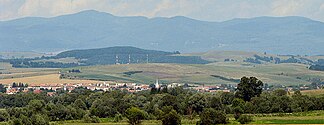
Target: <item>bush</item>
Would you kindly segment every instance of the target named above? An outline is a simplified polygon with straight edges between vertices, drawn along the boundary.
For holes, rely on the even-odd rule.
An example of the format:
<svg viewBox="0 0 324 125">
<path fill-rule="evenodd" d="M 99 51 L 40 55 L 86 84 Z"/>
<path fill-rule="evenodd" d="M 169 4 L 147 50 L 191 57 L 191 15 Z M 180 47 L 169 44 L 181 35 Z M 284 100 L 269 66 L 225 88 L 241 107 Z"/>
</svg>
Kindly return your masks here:
<svg viewBox="0 0 324 125">
<path fill-rule="evenodd" d="M 116 122 L 118 122 L 122 120 L 123 119 L 121 114 L 117 113 L 119 114 L 116 114 L 113 121 Z"/>
<path fill-rule="evenodd" d="M 235 107 L 234 110 L 234 117 L 236 120 L 239 119 L 239 118 L 243 112 L 243 109 L 240 107 Z"/>
<path fill-rule="evenodd" d="M 176 111 L 172 109 L 171 111 L 167 113 L 165 112 L 164 116 L 162 118 L 162 125 L 180 125 L 181 123 L 181 118 L 179 114 L 178 115 Z"/>
<path fill-rule="evenodd" d="M 48 116 L 43 115 L 35 114 L 37 115 L 32 115 L 31 119 L 30 120 L 33 125 L 49 125 L 49 121 L 47 117 Z"/>
<path fill-rule="evenodd" d="M 95 116 L 89 116 L 89 114 L 87 114 L 83 117 L 83 121 L 86 123 L 100 123 L 100 121 L 99 117 Z"/>
<path fill-rule="evenodd" d="M 242 123 L 240 124 L 245 124 L 249 123 L 253 121 L 252 117 L 247 115 L 242 115 L 238 118 L 238 122 Z"/>
<path fill-rule="evenodd" d="M 202 113 L 200 115 L 200 120 L 198 124 L 203 125 L 210 125 L 221 124 L 225 124 L 229 121 L 228 120 L 225 113 L 222 111 L 216 110 L 211 108 L 208 108 L 204 109 Z"/>
<path fill-rule="evenodd" d="M 143 119 L 144 120 L 146 118 L 147 114 L 146 112 L 138 108 L 134 107 L 130 108 L 126 110 L 126 114 L 125 115 L 128 120 L 129 124 L 134 125 L 139 125 Z"/>
<path fill-rule="evenodd" d="M 0 113 L 0 122 L 8 121 L 10 117 L 9 113 L 5 110 L 1 110 Z"/>
<path fill-rule="evenodd" d="M 23 125 L 23 124 L 22 120 L 21 120 L 17 118 L 14 118 L 8 122 L 10 123 L 8 124 L 13 125 Z"/>
</svg>

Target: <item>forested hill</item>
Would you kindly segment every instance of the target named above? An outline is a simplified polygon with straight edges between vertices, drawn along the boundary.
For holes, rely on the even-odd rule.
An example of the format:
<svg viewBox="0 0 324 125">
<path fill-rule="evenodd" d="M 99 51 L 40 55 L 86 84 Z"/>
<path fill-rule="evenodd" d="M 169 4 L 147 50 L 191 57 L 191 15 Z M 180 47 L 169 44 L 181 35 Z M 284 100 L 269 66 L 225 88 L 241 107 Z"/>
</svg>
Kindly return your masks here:
<svg viewBox="0 0 324 125">
<path fill-rule="evenodd" d="M 0 51 L 32 51 L 43 52 L 68 50 L 90 48 L 97 48 L 105 46 L 132 46 L 147 49 L 172 51 L 177 50 L 188 53 L 210 50 L 233 50 L 248 51 L 265 52 L 277 54 L 289 54 L 312 55 L 323 54 L 324 50 L 322 49 L 324 37 L 324 23 L 301 17 L 260 17 L 244 19 L 237 19 L 221 22 L 210 22 L 197 20 L 179 16 L 167 18 L 163 17 L 152 18 L 140 17 L 121 17 L 102 12 L 92 11 L 84 11 L 79 13 L 48 18 L 33 17 L 29 17 L 7 21 L 0 21 Z"/>
<path fill-rule="evenodd" d="M 126 46 L 116 46 L 118 47 L 113 47 L 94 49 L 76 50 L 66 51 L 58 54 L 56 57 L 60 58 L 73 57 L 81 59 L 90 58 L 95 57 L 93 56 L 98 56 L 117 55 L 125 55 L 133 54 L 138 55 L 136 54 L 145 55 L 147 54 L 152 55 L 169 55 L 174 54 L 176 53 L 160 51 L 152 50 L 146 50 L 134 47 Z"/>
<path fill-rule="evenodd" d="M 210 62 L 205 60 L 204 60 L 199 56 L 180 56 L 178 51 L 173 52 L 169 52 L 152 50 L 147 50 L 134 47 L 126 46 L 120 46 L 116 47 L 113 47 L 94 49 L 76 50 L 66 51 L 58 54 L 58 55 L 50 57 L 45 57 L 29 59 L 15 59 L 11 60 L 11 64 L 15 67 L 36 67 L 59 68 L 79 66 L 92 65 L 118 64 L 126 64 L 131 63 L 129 64 L 140 63 L 168 63 L 191 64 L 205 64 Z M 61 60 L 68 58 L 72 58 L 78 61 L 76 62 L 64 63 L 55 60 Z"/>
<path fill-rule="evenodd" d="M 96 49 L 79 50 L 75 50 L 63 52 L 58 54 L 55 58 L 61 58 L 74 57 L 74 58 L 82 60 L 81 63 L 88 64 L 86 65 L 108 64 L 114 64 L 118 63 L 122 64 L 131 63 L 148 63 L 146 62 L 153 63 L 171 63 L 192 64 L 204 64 L 209 62 L 207 61 L 206 61 L 196 56 L 178 56 L 176 55 L 181 53 L 179 52 L 168 52 L 152 50 L 147 50 L 134 47 L 124 46 L 121 46 L 117 47 L 112 47 Z"/>
</svg>

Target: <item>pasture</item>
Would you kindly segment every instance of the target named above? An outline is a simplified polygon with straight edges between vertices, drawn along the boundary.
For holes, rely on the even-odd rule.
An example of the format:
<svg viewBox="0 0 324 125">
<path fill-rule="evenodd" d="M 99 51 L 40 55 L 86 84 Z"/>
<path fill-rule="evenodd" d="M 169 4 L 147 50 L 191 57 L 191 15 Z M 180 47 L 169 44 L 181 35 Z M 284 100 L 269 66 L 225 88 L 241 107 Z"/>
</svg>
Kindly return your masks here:
<svg viewBox="0 0 324 125">
<path fill-rule="evenodd" d="M 81 79 L 103 80 L 107 80 L 129 82 L 154 83 L 157 78 L 163 82 L 169 82 L 187 83 L 210 84 L 221 84 L 225 83 L 230 84 L 235 84 L 233 80 L 238 80 L 244 76 L 254 76 L 262 80 L 263 82 L 271 84 L 294 85 L 308 84 L 311 83 L 311 79 L 317 78 L 324 79 L 324 72 L 318 71 L 312 71 L 307 68 L 308 65 L 300 64 L 288 64 L 290 63 L 282 64 L 254 64 L 239 62 L 218 62 L 204 65 L 198 64 L 199 65 L 187 64 L 160 64 L 156 63 L 152 64 L 133 64 L 111 65 L 88 66 L 84 67 L 76 67 L 81 70 L 81 73 L 69 73 L 69 75 L 75 76 Z M 69 70 L 74 68 L 70 68 L 68 69 L 63 69 L 63 71 Z M 125 74 L 128 72 L 135 72 L 132 74 Z"/>
</svg>

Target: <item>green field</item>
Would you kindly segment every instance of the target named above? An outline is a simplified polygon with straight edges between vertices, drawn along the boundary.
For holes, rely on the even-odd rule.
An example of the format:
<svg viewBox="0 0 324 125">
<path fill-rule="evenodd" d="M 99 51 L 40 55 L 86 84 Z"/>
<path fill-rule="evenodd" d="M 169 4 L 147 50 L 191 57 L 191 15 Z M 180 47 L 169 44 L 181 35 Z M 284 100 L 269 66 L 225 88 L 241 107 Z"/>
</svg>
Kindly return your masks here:
<svg viewBox="0 0 324 125">
<path fill-rule="evenodd" d="M 45 75 L 53 74 L 57 74 L 59 70 L 60 69 L 50 68 L 14 68 L 8 63 L 6 63 L 0 62 L 0 79 L 9 79 L 18 78 L 29 77 Z"/>
<path fill-rule="evenodd" d="M 312 83 L 312 79 L 324 79 L 324 72 L 318 71 L 313 71 L 308 69 L 309 65 L 294 63 L 287 63 L 275 64 L 272 62 L 261 62 L 264 64 L 259 64 L 247 63 L 243 61 L 247 58 L 253 58 L 255 55 L 271 57 L 277 57 L 281 59 L 286 59 L 292 56 L 283 56 L 253 52 L 229 51 L 209 51 L 202 53 L 180 54 L 182 56 L 200 56 L 204 59 L 214 62 L 209 64 L 166 64 L 168 63 L 161 64 L 157 63 L 145 64 L 138 64 L 106 65 L 102 65 L 79 67 L 63 69 L 62 70 L 65 74 L 67 70 L 74 69 L 81 69 L 81 73 L 71 73 L 67 74 L 71 77 L 77 76 L 80 79 L 84 79 L 108 81 L 129 82 L 133 82 L 150 84 L 155 82 L 157 78 L 163 83 L 184 83 L 213 85 L 218 84 L 235 84 L 242 76 L 254 76 L 269 84 L 294 85 L 300 85 Z M 0 63 L 0 78 L 5 79 L 37 76 L 42 75 L 47 75 L 57 73 L 60 69 L 38 68 L 13 68 L 7 63 Z M 36 61 L 47 62 L 75 63 L 81 61 L 74 58 L 62 58 L 60 59 L 34 60 Z M 314 61 L 321 58 L 324 58 L 323 56 L 298 56 L 295 58 L 306 58 Z M 225 59 L 233 59 L 233 61 L 228 62 L 224 62 Z M 128 72 L 135 72 L 131 74 L 125 74 Z M 34 55 L 32 53 L 28 55 Z"/>
<path fill-rule="evenodd" d="M 244 76 L 254 76 L 260 79 L 265 83 L 274 84 L 290 85 L 307 84 L 311 83 L 310 79 L 317 78 L 324 79 L 324 72 L 308 70 L 307 65 L 301 64 L 257 64 L 259 65 L 254 64 L 238 62 L 217 62 L 215 63 L 207 64 L 203 65 L 199 64 L 195 65 L 179 64 L 137 64 L 109 65 L 90 66 L 84 67 L 77 67 L 83 73 L 69 73 L 69 75 L 76 76 L 82 79 L 109 80 L 115 81 L 132 82 L 151 83 L 158 79 L 164 82 L 192 83 L 209 84 L 222 84 L 224 83 L 232 84 L 236 83 L 227 79 L 235 79 L 237 80 Z M 130 75 L 126 75 L 125 72 L 129 72 L 131 71 L 142 71 L 139 73 L 135 73 Z M 63 69 L 63 71 L 66 71 L 73 68 Z M 215 75 L 220 77 L 214 77 L 210 75 Z"/>
<path fill-rule="evenodd" d="M 253 57 L 255 55 L 264 55 L 264 54 L 256 52 L 252 52 L 236 51 L 207 51 L 209 52 L 196 53 L 182 54 L 180 55 L 187 56 L 201 56 L 203 59 L 211 61 L 223 62 L 226 59 L 234 59 L 236 61 L 242 62 L 247 58 Z M 276 55 L 266 55 L 269 56 L 277 57 Z"/>
<path fill-rule="evenodd" d="M 253 120 L 254 121 L 249 124 L 324 124 L 324 111 L 314 111 L 310 112 L 295 113 L 289 114 L 255 114 L 251 116 L 253 116 Z M 57 124 L 70 125 L 121 125 L 128 125 L 126 118 L 119 122 L 113 122 L 111 118 L 102 118 L 100 123 L 82 123 L 82 120 L 56 122 Z M 186 117 L 182 118 L 182 125 L 195 125 L 198 120 L 199 122 L 199 118 L 198 115 L 195 119 L 191 120 L 187 119 Z M 161 121 L 153 120 L 144 120 L 141 125 L 162 125 Z M 228 115 L 229 120 L 229 124 L 241 124 L 235 120 L 233 116 L 234 115 Z"/>
<path fill-rule="evenodd" d="M 253 122 L 249 123 L 250 124 L 324 124 L 324 111 L 309 111 L 311 112 L 290 113 L 286 113 L 280 114 L 276 113 L 272 114 L 250 114 L 253 118 Z M 101 118 L 99 123 L 85 123 L 84 124 L 82 120 L 59 121 L 55 122 L 51 122 L 51 124 L 70 125 L 128 125 L 127 120 L 126 118 L 123 118 L 123 120 L 119 122 L 113 122 L 113 118 Z M 190 120 L 185 116 L 181 119 L 182 125 L 195 125 L 198 120 L 199 122 L 199 117 L 193 118 L 195 119 Z M 142 125 L 162 125 L 161 121 L 155 120 L 143 120 Z M 228 124 L 241 124 L 235 120 L 233 116 L 233 114 L 228 114 Z M 5 124 L 7 123 L 3 122 L 1 124 Z"/>
</svg>

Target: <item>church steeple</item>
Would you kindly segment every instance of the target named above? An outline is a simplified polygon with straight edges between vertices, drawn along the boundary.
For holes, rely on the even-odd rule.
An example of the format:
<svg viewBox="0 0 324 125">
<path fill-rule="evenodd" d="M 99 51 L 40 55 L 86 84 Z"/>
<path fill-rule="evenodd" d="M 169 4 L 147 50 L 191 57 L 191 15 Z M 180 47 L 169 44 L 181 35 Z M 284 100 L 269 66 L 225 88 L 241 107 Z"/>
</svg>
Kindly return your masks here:
<svg viewBox="0 0 324 125">
<path fill-rule="evenodd" d="M 159 81 L 160 80 L 156 79 L 155 88 L 160 88 Z"/>
</svg>

